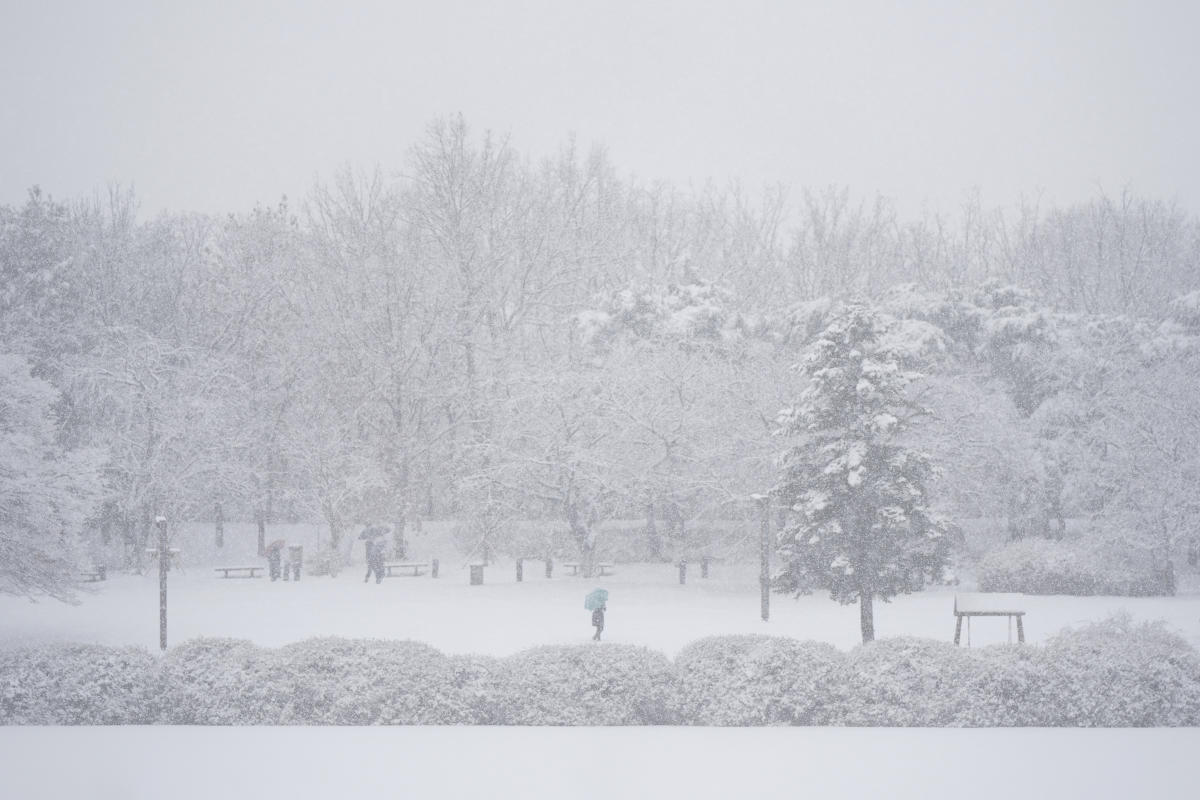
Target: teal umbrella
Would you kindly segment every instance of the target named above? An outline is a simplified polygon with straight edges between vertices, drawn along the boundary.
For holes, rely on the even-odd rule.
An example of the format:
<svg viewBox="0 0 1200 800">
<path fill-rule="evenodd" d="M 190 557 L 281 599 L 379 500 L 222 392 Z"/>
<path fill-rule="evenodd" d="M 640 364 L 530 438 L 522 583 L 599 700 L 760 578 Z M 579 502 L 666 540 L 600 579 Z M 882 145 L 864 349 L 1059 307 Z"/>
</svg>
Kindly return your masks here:
<svg viewBox="0 0 1200 800">
<path fill-rule="evenodd" d="M 585 597 L 585 609 L 591 611 L 606 605 L 609 593 L 607 589 L 596 588 Z"/>
</svg>

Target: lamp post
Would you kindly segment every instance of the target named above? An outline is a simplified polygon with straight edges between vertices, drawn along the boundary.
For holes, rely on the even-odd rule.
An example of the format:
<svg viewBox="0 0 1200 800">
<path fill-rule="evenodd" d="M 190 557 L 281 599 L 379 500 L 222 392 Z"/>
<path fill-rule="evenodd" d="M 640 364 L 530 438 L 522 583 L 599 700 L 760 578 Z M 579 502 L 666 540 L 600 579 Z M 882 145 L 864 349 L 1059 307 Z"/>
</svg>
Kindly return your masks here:
<svg viewBox="0 0 1200 800">
<path fill-rule="evenodd" d="M 158 527 L 159 586 L 159 603 L 160 647 L 164 652 L 167 647 L 167 576 L 169 555 L 167 536 L 167 521 L 165 517 L 159 515 L 155 521 Z"/>
<path fill-rule="evenodd" d="M 770 552 L 771 548 L 770 535 L 770 496 L 765 494 L 755 494 L 750 497 L 757 502 L 760 512 L 760 595 L 761 615 L 762 621 L 769 621 L 770 607 Z"/>
</svg>

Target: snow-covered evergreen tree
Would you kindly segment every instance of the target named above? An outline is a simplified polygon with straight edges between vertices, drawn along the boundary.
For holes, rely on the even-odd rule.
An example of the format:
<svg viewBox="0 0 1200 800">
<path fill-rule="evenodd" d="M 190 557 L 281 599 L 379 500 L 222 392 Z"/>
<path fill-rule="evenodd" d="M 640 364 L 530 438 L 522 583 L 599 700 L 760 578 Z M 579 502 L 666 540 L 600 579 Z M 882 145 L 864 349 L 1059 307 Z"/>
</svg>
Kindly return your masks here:
<svg viewBox="0 0 1200 800">
<path fill-rule="evenodd" d="M 796 405 L 782 413 L 783 432 L 796 440 L 783 455 L 779 496 L 793 511 L 780 535 L 781 552 L 788 561 L 779 584 L 798 593 L 822 586 L 841 604 L 860 603 L 863 642 L 874 639 L 873 600 L 908 592 L 928 578 L 940 577 L 949 551 L 948 523 L 929 509 L 927 486 L 936 473 L 929 457 L 902 444 L 898 438 L 917 409 L 905 396 L 905 386 L 916 376 L 901 369 L 902 354 L 887 343 L 887 323 L 878 313 L 863 305 L 850 305 L 819 334 L 800 368 L 810 382 Z"/>
</svg>

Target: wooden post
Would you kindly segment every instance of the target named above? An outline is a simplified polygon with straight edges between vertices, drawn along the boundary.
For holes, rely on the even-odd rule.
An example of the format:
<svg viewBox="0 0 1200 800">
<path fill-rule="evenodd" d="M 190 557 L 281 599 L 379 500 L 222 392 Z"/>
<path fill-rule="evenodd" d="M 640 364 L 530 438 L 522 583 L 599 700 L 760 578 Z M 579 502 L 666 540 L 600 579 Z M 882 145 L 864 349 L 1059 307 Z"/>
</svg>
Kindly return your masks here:
<svg viewBox="0 0 1200 800">
<path fill-rule="evenodd" d="M 758 502 L 760 510 L 760 595 L 761 617 L 763 621 L 769 621 L 770 609 L 770 563 L 771 541 L 769 495 L 754 495 L 753 498 Z"/>
<path fill-rule="evenodd" d="M 680 585 L 685 585 L 686 581 L 687 564 L 687 560 L 682 560 L 678 563 L 679 575 L 679 581 Z"/>
<path fill-rule="evenodd" d="M 439 566 L 439 561 L 437 558 L 433 558 L 431 562 L 431 578 L 438 578 Z"/>
<path fill-rule="evenodd" d="M 954 638 L 954 645 L 960 645 L 962 623 L 962 616 L 956 613 L 955 615 L 956 619 L 955 633 Z"/>
<path fill-rule="evenodd" d="M 516 561 L 516 582 L 523 582 L 523 559 L 519 558 Z"/>
<path fill-rule="evenodd" d="M 155 520 L 158 527 L 159 585 L 159 595 L 160 649 L 165 651 L 167 647 L 167 580 L 168 562 L 170 555 L 168 548 L 166 518 L 159 515 Z"/>
<path fill-rule="evenodd" d="M 701 563 L 701 577 L 706 580 L 709 576 L 709 570 L 710 560 L 709 556 L 703 556 Z"/>
<path fill-rule="evenodd" d="M 215 544 L 217 548 L 223 548 L 224 536 L 224 516 L 221 503 L 217 502 L 215 509 Z"/>
<path fill-rule="evenodd" d="M 552 577 L 553 567 L 553 561 L 551 556 L 547 555 L 545 559 L 545 577 L 548 579 Z"/>
<path fill-rule="evenodd" d="M 1024 643 L 1025 639 L 1023 627 L 1023 615 L 1018 615 L 1016 619 L 1018 636 L 1018 643 Z"/>
</svg>

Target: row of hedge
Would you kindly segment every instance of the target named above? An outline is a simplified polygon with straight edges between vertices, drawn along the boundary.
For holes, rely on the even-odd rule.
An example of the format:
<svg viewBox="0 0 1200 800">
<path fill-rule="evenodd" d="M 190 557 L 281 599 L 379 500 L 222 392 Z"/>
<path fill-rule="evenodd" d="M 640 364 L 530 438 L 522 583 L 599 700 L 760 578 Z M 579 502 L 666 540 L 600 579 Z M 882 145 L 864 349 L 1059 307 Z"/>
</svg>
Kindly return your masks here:
<svg viewBox="0 0 1200 800">
<path fill-rule="evenodd" d="M 673 663 L 660 653 L 629 645 L 547 646 L 505 657 L 447 656 L 421 643 L 315 638 L 273 650 L 231 639 L 199 639 L 180 645 L 161 658 L 141 649 L 80 645 L 57 645 L 0 652 L 0 724 L 370 725 L 375 724 L 616 725 L 1087 726 L 1200 726 L 1200 657 L 1190 645 L 1158 624 L 1135 625 L 1123 617 L 1056 636 L 1045 646 L 1010 645 L 968 649 L 941 642 L 906 638 L 882 640 L 844 653 L 826 644 L 762 636 L 728 636 L 703 639 L 685 648 Z"/>
<path fill-rule="evenodd" d="M 985 592 L 1016 592 L 1030 594 L 1054 594 L 1084 596 L 1158 596 L 1174 594 L 1174 588 L 1147 552 L 1135 551 L 1126 546 L 1099 538 L 1078 538 L 1064 541 L 1025 539 L 1009 543 L 984 555 L 978 563 L 978 590 Z"/>
</svg>

